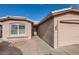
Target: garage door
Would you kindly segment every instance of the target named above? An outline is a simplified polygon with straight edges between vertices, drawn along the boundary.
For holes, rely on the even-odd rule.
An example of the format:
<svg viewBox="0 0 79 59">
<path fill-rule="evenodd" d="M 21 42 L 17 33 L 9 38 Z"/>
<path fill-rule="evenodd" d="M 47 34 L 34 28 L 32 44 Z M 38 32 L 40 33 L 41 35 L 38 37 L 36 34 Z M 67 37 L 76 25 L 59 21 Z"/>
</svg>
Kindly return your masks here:
<svg viewBox="0 0 79 59">
<path fill-rule="evenodd" d="M 60 23 L 59 26 L 59 33 L 58 31 L 59 35 L 58 33 L 59 36 L 58 41 L 58 45 L 61 46 L 70 45 L 75 44 L 79 44 L 79 24 L 74 24 L 70 23 L 72 24 L 68 23 Z"/>
</svg>

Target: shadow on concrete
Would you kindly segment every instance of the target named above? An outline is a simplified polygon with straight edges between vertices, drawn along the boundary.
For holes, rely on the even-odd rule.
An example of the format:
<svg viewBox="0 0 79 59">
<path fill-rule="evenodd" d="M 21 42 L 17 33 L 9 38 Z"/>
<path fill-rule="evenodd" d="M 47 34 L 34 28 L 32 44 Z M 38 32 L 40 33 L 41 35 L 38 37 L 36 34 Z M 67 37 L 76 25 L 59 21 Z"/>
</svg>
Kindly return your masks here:
<svg viewBox="0 0 79 59">
<path fill-rule="evenodd" d="M 22 55 L 22 51 L 19 49 L 13 46 L 11 46 L 11 43 L 4 41 L 0 43 L 0 55 Z"/>
</svg>

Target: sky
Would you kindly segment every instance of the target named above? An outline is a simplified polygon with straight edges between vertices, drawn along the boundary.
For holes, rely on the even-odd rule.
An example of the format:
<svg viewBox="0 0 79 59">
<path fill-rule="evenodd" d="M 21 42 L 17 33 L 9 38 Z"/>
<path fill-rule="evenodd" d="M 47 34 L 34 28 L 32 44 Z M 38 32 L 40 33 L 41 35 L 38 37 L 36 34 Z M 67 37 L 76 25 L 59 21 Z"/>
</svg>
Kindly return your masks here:
<svg viewBox="0 0 79 59">
<path fill-rule="evenodd" d="M 43 18 L 47 16 L 49 12 L 60 9 L 70 7 L 70 6 L 79 7 L 79 5 L 63 4 L 0 4 L 0 17 L 9 16 L 23 16 L 27 18 L 27 17 L 33 20 L 38 21 L 42 20 Z"/>
</svg>

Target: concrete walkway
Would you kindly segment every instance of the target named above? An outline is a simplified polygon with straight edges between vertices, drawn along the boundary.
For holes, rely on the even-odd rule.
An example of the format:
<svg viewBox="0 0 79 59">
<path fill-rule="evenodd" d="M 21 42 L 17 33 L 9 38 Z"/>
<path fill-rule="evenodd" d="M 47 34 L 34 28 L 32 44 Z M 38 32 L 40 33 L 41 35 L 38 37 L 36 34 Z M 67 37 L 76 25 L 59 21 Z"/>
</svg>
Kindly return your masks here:
<svg viewBox="0 0 79 59">
<path fill-rule="evenodd" d="M 53 48 L 51 47 L 45 42 L 37 36 L 33 36 L 31 40 L 27 40 L 22 42 L 20 42 L 13 44 L 14 46 L 18 48 L 22 51 L 24 55 L 46 55 L 51 54 L 51 52 Z"/>
<path fill-rule="evenodd" d="M 33 36 L 32 39 L 33 40 L 34 40 L 36 44 L 38 49 L 38 52 L 41 56 L 41 54 L 46 55 L 52 54 L 51 53 L 53 49 L 51 46 L 50 46 L 44 41 L 37 36 Z"/>
</svg>

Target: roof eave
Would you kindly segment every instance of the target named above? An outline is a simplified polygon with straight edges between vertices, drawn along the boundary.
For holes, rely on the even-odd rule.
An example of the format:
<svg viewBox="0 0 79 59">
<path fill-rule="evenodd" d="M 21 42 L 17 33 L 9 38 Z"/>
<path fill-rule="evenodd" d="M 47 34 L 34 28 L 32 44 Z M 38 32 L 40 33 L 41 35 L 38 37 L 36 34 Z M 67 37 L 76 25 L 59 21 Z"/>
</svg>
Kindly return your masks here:
<svg viewBox="0 0 79 59">
<path fill-rule="evenodd" d="M 35 26 L 38 26 L 46 21 L 47 21 L 48 18 L 52 16 L 54 17 L 54 16 L 62 14 L 68 12 L 73 11 L 79 13 L 79 9 L 71 7 L 70 8 L 66 8 L 60 11 L 56 12 L 51 12 L 47 15 L 49 16 L 47 16 L 42 20 L 44 21 L 38 22 L 40 23 Z"/>
<path fill-rule="evenodd" d="M 46 21 L 47 21 L 47 19 L 53 16 L 51 12 L 44 18 L 44 19 L 34 26 L 38 26 Z"/>
</svg>

